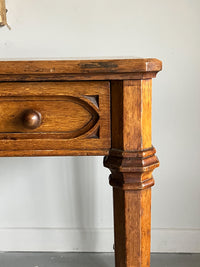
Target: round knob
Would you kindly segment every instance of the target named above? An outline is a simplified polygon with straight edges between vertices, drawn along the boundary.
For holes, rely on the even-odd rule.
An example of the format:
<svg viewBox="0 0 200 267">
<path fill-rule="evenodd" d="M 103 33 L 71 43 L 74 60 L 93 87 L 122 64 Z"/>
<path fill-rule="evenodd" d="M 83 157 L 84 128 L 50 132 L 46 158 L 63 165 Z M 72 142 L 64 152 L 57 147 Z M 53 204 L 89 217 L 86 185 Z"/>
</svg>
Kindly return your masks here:
<svg viewBox="0 0 200 267">
<path fill-rule="evenodd" d="M 30 109 L 24 112 L 22 120 L 23 120 L 23 125 L 27 128 L 31 129 L 35 129 L 39 127 L 41 124 L 41 114 L 37 111 Z"/>
</svg>

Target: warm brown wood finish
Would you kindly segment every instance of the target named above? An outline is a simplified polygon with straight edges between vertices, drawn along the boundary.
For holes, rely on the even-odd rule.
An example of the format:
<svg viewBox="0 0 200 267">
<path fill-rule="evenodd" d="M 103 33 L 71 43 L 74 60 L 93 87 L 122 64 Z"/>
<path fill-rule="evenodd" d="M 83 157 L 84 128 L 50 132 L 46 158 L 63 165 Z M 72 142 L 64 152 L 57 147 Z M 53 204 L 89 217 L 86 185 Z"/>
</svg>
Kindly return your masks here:
<svg viewBox="0 0 200 267">
<path fill-rule="evenodd" d="M 151 200 L 151 187 L 155 183 L 151 173 L 159 164 L 154 148 L 151 142 L 151 107 L 152 79 L 161 68 L 162 64 L 158 59 L 108 59 L 106 60 L 28 61 L 0 61 L 0 156 L 36 156 L 59 155 L 107 155 L 104 159 L 104 165 L 112 171 L 109 180 L 113 187 L 114 207 L 115 249 L 116 267 L 150 267 Z"/>
<path fill-rule="evenodd" d="M 134 79 L 150 78 L 155 77 L 157 72 L 161 70 L 162 65 L 160 60 L 154 59 L 109 59 L 99 60 L 75 60 L 41 61 L 1 61 L 0 68 L 0 81 L 33 81 L 64 80 L 72 81 L 85 80 L 111 80 Z"/>
<path fill-rule="evenodd" d="M 114 205 L 115 238 L 116 262 L 116 267 L 150 267 L 150 243 L 151 221 L 151 186 L 155 183 L 151 173 L 159 164 L 151 143 L 151 80 L 126 80 L 120 82 L 114 81 L 111 83 L 112 115 L 112 142 L 109 156 L 105 157 L 104 165 L 111 170 L 110 183 L 113 187 Z"/>
<path fill-rule="evenodd" d="M 22 149 L 22 157 L 25 149 L 27 156 L 29 151 L 31 155 L 38 155 L 38 150 L 46 150 L 48 155 L 57 155 L 59 150 L 65 150 L 62 154 L 67 155 L 66 151 L 69 150 L 69 156 L 72 149 L 76 154 L 85 155 L 91 150 L 91 154 L 106 154 L 110 146 L 110 83 L 105 81 L 97 82 L 90 82 L 28 82 L 24 83 L 18 82 L 4 82 L 0 83 L 0 112 L 1 116 L 0 131 L 0 154 L 6 156 L 8 151 L 13 150 L 17 156 Z M 32 116 L 34 112 L 39 116 Z"/>
</svg>

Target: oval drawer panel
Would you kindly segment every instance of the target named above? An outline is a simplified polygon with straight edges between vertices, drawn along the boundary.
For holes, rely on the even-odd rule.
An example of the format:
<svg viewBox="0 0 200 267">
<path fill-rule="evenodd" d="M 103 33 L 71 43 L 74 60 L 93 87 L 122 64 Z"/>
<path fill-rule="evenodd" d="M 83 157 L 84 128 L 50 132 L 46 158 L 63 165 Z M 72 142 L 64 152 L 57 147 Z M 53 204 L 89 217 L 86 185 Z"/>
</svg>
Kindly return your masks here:
<svg viewBox="0 0 200 267">
<path fill-rule="evenodd" d="M 71 138 L 73 137 L 77 137 L 87 132 L 94 127 L 98 120 L 98 115 L 94 108 L 89 105 L 84 101 L 75 97 L 66 97 L 61 100 L 40 100 L 42 99 L 34 100 L 27 100 L 25 101 L 20 99 L 12 101 L 13 100 L 0 101 L 0 112 L 1 116 L 0 121 L 0 132 L 4 133 L 65 133 L 65 137 Z M 24 123 L 24 117 L 27 112 L 31 110 L 41 115 L 41 122 L 34 129 L 30 129 L 27 124 Z M 34 120 L 34 113 L 33 118 Z"/>
<path fill-rule="evenodd" d="M 9 155 L 10 151 L 15 151 L 14 155 L 34 156 L 35 155 L 72 155 L 76 152 L 79 155 L 89 155 L 96 154 L 101 155 L 107 153 L 111 145 L 110 130 L 110 84 L 108 81 L 70 82 L 40 81 L 38 82 L 0 82 L 0 156 Z"/>
</svg>

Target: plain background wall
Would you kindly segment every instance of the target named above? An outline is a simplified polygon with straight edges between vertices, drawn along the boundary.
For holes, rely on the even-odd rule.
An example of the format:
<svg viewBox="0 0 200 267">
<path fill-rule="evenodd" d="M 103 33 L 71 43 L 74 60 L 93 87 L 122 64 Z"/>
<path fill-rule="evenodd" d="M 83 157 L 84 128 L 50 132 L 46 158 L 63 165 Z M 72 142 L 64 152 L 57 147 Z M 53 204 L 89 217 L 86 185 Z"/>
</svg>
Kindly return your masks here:
<svg viewBox="0 0 200 267">
<path fill-rule="evenodd" d="M 153 188 L 152 209 L 152 251 L 175 252 L 200 252 L 200 184 L 199 169 L 200 147 L 199 139 L 200 133 L 200 90 L 199 86 L 200 36 L 200 0 L 142 0 L 138 1 L 130 0 L 72 0 L 43 0 L 37 1 L 7 0 L 8 21 L 12 29 L 0 28 L 0 58 L 35 58 L 99 57 L 124 56 L 155 57 L 163 60 L 163 70 L 153 82 L 153 142 L 162 165 L 154 173 L 157 185 Z M 41 250 L 46 251 L 51 250 L 112 251 L 113 238 L 112 219 L 112 191 L 108 183 L 109 171 L 102 167 L 102 157 L 78 158 L 0 158 L 0 250 Z"/>
</svg>

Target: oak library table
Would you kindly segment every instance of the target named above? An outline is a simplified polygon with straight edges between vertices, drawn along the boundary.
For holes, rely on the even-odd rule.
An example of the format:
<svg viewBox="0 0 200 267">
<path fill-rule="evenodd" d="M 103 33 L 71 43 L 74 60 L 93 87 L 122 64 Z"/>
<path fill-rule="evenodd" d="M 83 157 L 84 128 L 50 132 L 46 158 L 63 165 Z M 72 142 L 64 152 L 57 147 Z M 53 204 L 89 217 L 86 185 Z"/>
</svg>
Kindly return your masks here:
<svg viewBox="0 0 200 267">
<path fill-rule="evenodd" d="M 65 156 L 104 155 L 104 166 L 110 169 L 111 173 L 109 180 L 110 184 L 113 188 L 114 209 L 115 249 L 115 267 L 150 267 L 151 203 L 151 188 L 154 184 L 152 173 L 155 168 L 159 166 L 159 161 L 155 155 L 156 151 L 151 142 L 151 113 L 152 79 L 162 67 L 161 61 L 154 59 L 109 59 L 99 60 L 94 60 L 9 61 L 0 61 L 0 156 L 4 157 L 17 156 Z"/>
</svg>

